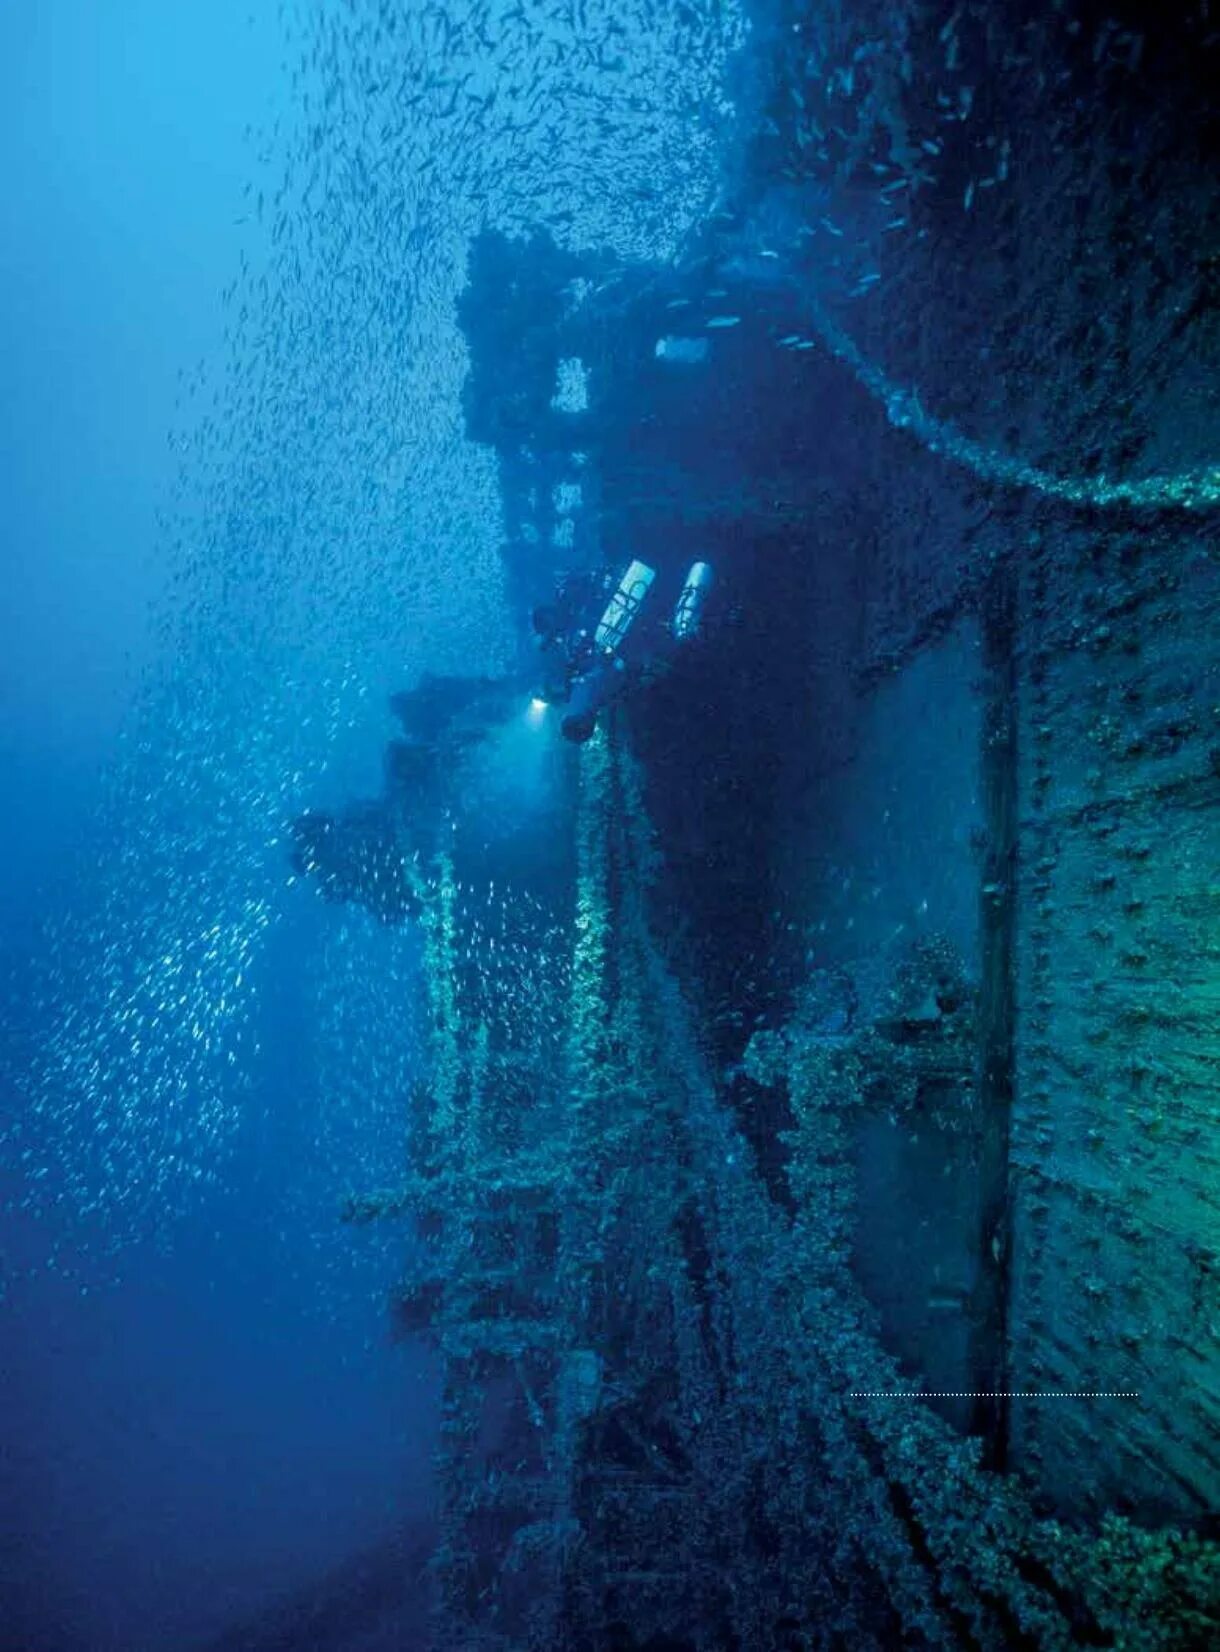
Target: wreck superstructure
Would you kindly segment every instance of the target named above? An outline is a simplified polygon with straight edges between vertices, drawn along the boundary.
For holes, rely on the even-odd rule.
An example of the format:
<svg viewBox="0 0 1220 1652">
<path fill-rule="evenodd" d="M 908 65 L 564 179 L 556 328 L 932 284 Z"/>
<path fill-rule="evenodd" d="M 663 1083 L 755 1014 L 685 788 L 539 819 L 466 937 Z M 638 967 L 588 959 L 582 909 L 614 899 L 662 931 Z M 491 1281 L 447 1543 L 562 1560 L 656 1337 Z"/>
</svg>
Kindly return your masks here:
<svg viewBox="0 0 1220 1652">
<path fill-rule="evenodd" d="M 993 8 L 853 21 L 814 25 L 801 7 L 775 23 L 774 90 L 737 193 L 678 266 L 622 272 L 533 240 L 476 242 L 467 297 L 468 430 L 499 454 L 510 583 L 522 616 L 564 569 L 628 559 L 713 560 L 737 610 L 715 663 L 684 666 L 627 703 L 588 751 L 565 753 L 570 881 L 533 953 L 534 1015 L 507 1008 L 494 963 L 463 960 L 460 878 L 442 853 L 420 877 L 433 1072 L 416 1097 L 411 1175 L 352 1214 L 410 1216 L 422 1248 L 399 1313 L 434 1337 L 446 1366 L 438 1588 L 443 1644 L 464 1648 L 1169 1647 L 1207 1645 L 1220 1615 L 1220 1415 L 1214 926 L 1220 792 L 1214 460 L 1220 449 L 1220 338 L 1207 236 L 1220 211 L 1189 117 L 1203 90 L 1184 59 L 1209 43 L 1055 16 L 1018 30 Z M 902 64 L 936 58 L 937 96 L 918 104 Z M 999 74 L 1005 52 L 1025 53 L 1030 74 Z M 968 126 L 985 95 L 985 138 Z"/>
</svg>

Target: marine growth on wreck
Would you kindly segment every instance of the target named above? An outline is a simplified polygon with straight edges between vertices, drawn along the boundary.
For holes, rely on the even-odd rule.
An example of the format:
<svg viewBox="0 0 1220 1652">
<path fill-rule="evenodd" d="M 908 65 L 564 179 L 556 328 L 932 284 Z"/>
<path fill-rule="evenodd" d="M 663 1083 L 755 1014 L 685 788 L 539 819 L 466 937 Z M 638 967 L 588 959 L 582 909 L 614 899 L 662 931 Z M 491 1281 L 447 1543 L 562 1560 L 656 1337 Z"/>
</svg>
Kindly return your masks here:
<svg viewBox="0 0 1220 1652">
<path fill-rule="evenodd" d="M 208 728 L 209 616 L 240 593 L 250 654 L 293 686 L 280 728 L 253 741 L 237 794 L 204 749 L 188 788 L 263 840 L 202 874 L 212 900 L 245 919 L 211 937 L 239 973 L 282 899 L 315 903 L 328 936 L 375 935 L 395 973 L 361 976 L 377 1046 L 350 1062 L 364 1010 L 320 1038 L 337 1097 L 373 1105 L 386 1152 L 345 1162 L 334 1245 L 377 1233 L 397 1258 L 387 1314 L 396 1339 L 431 1350 L 439 1396 L 431 1515 L 414 1581 L 437 1652 L 748 1652 L 1109 1647 L 1146 1652 L 1220 1645 L 1220 891 L 1220 15 L 1215 6 L 864 0 L 478 5 L 359 0 L 296 12 L 300 120 L 274 207 L 275 385 L 214 483 L 196 477 L 211 546 L 183 635 Z M 380 781 L 334 785 L 326 766 L 373 684 L 387 689 L 385 718 L 359 723 L 365 754 L 384 741 Z M 134 1185 L 132 1111 L 110 1137 L 107 1190 Z M 36 1074 L 81 1067 L 77 1016 L 32 1061 Z M 351 1645 L 276 1625 L 216 1645 Z M 234 322 L 235 372 L 254 359 L 254 320 Z M 340 575 L 317 551 L 317 526 L 353 552 Z M 128 1011 L 145 1015 L 150 967 L 135 965 Z M 146 1057 L 98 1052 L 133 1087 Z"/>
</svg>

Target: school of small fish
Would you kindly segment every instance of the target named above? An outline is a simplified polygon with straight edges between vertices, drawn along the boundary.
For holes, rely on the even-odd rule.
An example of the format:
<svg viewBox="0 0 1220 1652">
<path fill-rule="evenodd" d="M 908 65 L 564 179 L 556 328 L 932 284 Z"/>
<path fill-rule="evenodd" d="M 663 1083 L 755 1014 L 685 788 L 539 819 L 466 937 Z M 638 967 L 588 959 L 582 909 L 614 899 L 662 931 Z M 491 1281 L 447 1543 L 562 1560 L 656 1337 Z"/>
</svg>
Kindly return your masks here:
<svg viewBox="0 0 1220 1652">
<path fill-rule="evenodd" d="M 279 6 L 290 108 L 250 139 L 256 169 L 239 204 L 252 240 L 224 294 L 228 361 L 188 371 L 170 443 L 180 458 L 180 481 L 162 519 L 163 552 L 174 568 L 171 604 L 160 620 L 164 663 L 150 676 L 85 838 L 70 915 L 50 920 L 41 957 L 23 962 L 17 989 L 35 1043 L 13 1078 L 19 1102 L 0 1131 L 0 1164 L 14 1171 L 22 1205 L 81 1217 L 103 1248 L 161 1225 L 220 1173 L 259 1070 L 256 1005 L 277 923 L 307 892 L 290 887 L 282 838 L 289 818 L 318 799 L 346 738 L 374 765 L 385 737 L 384 697 L 423 670 L 498 670 L 513 646 L 498 563 L 500 505 L 493 455 L 465 440 L 460 399 L 467 357 L 454 312 L 471 238 L 488 226 L 515 234 L 545 229 L 565 248 L 609 250 L 625 262 L 671 258 L 714 203 L 733 116 L 726 71 L 747 34 L 740 6 L 715 0 L 562 0 L 306 3 Z M 331 1089 L 327 1105 L 373 1109 L 401 1096 L 415 955 L 408 941 L 384 957 L 366 931 L 348 923 L 321 970 L 336 1041 L 364 1016 L 373 964 L 384 971 L 364 1061 L 335 1046 L 331 1068 L 360 1075 Z"/>
</svg>

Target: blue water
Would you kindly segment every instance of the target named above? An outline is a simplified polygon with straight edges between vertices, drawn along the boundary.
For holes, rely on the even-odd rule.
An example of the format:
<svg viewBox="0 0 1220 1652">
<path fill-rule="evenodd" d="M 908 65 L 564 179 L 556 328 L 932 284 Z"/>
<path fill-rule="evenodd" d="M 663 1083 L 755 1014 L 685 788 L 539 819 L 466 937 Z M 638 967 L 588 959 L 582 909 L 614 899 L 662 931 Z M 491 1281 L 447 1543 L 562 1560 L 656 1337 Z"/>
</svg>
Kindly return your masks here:
<svg viewBox="0 0 1220 1652">
<path fill-rule="evenodd" d="M 624 258 L 670 256 L 714 198 L 723 63 L 738 40 L 732 13 L 655 18 L 601 5 L 553 29 L 598 43 L 576 69 L 537 49 L 523 68 L 511 23 L 473 8 L 270 7 L 239 0 L 48 1 L 0 13 L 5 169 L 0 265 L 3 634 L 0 638 L 0 869 L 5 997 L 0 1173 L 1 1336 L 0 1645 L 7 1649 L 171 1649 L 204 1640 L 428 1521 L 438 1390 L 427 1356 L 391 1337 L 386 1302 L 402 1258 L 400 1234 L 339 1226 L 343 1198 L 400 1168 L 399 1107 L 419 1059 L 410 1006 L 416 942 L 329 911 L 291 880 L 281 834 L 294 811 L 376 789 L 388 694 L 425 669 L 502 669 L 515 647 L 498 560 L 499 509 L 492 459 L 463 438 L 459 395 L 467 364 L 453 309 L 472 234 L 544 224 L 575 247 L 609 247 Z M 547 776 L 507 747 L 498 811 L 540 808 Z M 406 87 L 443 65 L 446 78 L 409 104 L 377 89 L 390 63 Z M 353 145 L 348 94 L 377 117 Z"/>
<path fill-rule="evenodd" d="M 455 1620 L 543 1624 L 579 1529 L 562 1623 L 591 1612 L 605 1543 L 605 1644 L 626 1645 L 616 1590 L 679 1613 L 669 1552 L 694 1554 L 692 1632 L 714 1641 L 725 1618 L 839 1639 L 863 1600 L 862 1634 L 999 1645 L 1018 1622 L 1102 1644 L 1130 1586 L 1147 1623 L 1177 1587 L 1154 1545 L 1124 1562 L 1118 1538 L 1064 1548 L 1067 1589 L 1052 1575 L 1061 1529 L 958 1518 L 997 1492 L 947 1433 L 898 1434 L 840 1409 L 882 1343 L 854 1326 L 842 1226 L 850 1159 L 823 1092 L 842 1058 L 845 1108 L 881 1106 L 887 1087 L 852 1075 L 866 1039 L 951 1051 L 942 1105 L 973 1013 L 957 953 L 1009 944 L 1008 795 L 981 796 L 1013 758 L 996 659 L 1027 661 L 1009 617 L 1008 528 L 1035 558 L 1031 604 L 1054 556 L 1021 511 L 1208 513 L 1220 492 L 1194 337 L 1215 310 L 1206 248 L 1126 291 L 1136 208 L 1088 239 L 1089 167 L 1156 180 L 1172 120 L 1143 120 L 1179 64 L 1201 80 L 1218 37 L 1202 2 L 1145 84 L 1143 34 L 1081 3 L 1026 27 L 1013 8 L 729 0 L 13 0 L 0 10 L 0 1365 L 0 1652 L 424 1648 L 430 1550 Z M 952 1110 L 925 1135 L 890 1115 L 860 1129 L 860 1278 L 889 1335 L 944 1344 L 918 1366 L 974 1367 L 979 1326 L 1007 1313 L 1007 1250 Z M 531 688 L 530 607 L 552 597 L 560 571 L 646 557 L 668 612 L 695 557 L 714 566 L 718 616 L 692 647 L 643 624 L 623 651 L 622 735 L 578 759 Z M 1180 368 L 1183 429 L 1135 462 L 1161 416 L 1098 387 L 1156 375 L 1134 311 L 1145 301 Z M 618 1471 L 663 1528 L 674 1484 L 699 1497 L 740 1436 L 702 1532 L 616 1536 Z M 494 685 L 432 742 L 400 740 L 430 676 Z M 674 1356 L 698 1454 L 683 1457 L 658 1356 L 684 1301 L 704 1318 Z M 1098 647 L 1097 690 L 1119 654 L 1090 585 L 1053 623 Z M 943 1288 L 938 1244 L 960 1221 L 958 1275 L 981 1255 L 995 1292 Z M 1067 238 L 1017 265 L 1044 187 Z M 665 1169 L 665 1230 L 634 1224 L 635 1186 Z M 1075 195 L 1020 128 L 1081 149 Z M 1013 984 L 988 951 L 994 1040 L 1006 1045 Z M 1200 732 L 1178 715 L 1129 741 L 1123 761 Z M 588 1142 L 595 1200 L 550 1206 Z M 1087 342 L 1104 295 L 1141 348 Z M 922 1100 L 917 1057 L 881 1055 L 905 1107 Z M 1201 1336 L 1210 1251 L 1182 1228 Z M 418 1331 L 440 1301 L 451 1390 Z M 450 1542 L 438 1544 L 438 1443 L 450 1455 Z M 942 1338 L 936 1316 L 977 1297 L 987 1312 Z M 1013 307 L 1027 286 L 1047 314 L 1027 337 Z M 585 1484 L 564 1454 L 589 1423 Z M 1193 216 L 1166 188 L 1156 223 Z M 1008 1112 L 1008 1069 L 987 1079 Z"/>
<path fill-rule="evenodd" d="M 6 1033 L 0 1331 L 0 1643 L 6 1648 L 173 1648 L 209 1635 L 399 1529 L 426 1509 L 436 1380 L 421 1356 L 389 1341 L 385 1302 L 395 1263 L 384 1242 L 338 1229 L 336 1191 L 318 1172 L 318 1072 L 310 1042 L 322 941 L 314 909 L 289 905 L 257 961 L 249 1019 L 261 1042 L 225 1118 L 210 1121 L 197 1095 L 179 1109 L 188 1151 L 211 1185 L 144 1196 L 166 1142 L 147 1118 L 135 1127 L 115 1186 L 95 1162 L 104 1098 L 29 1088 L 23 1056 L 59 1031 L 75 999 L 95 1035 L 112 1013 L 66 964 L 54 936 L 103 903 L 119 926 L 144 924 L 150 896 L 137 864 L 167 823 L 113 781 L 142 685 L 165 661 L 154 621 L 168 578 L 163 513 L 180 461 L 167 442 L 183 368 L 225 372 L 220 295 L 249 243 L 240 200 L 255 161 L 244 132 L 284 95 L 276 22 L 232 0 L 171 7 L 135 0 L 104 10 L 56 0 L 0 13 L 5 153 L 0 314 L 5 365 L 0 410 L 4 614 L 0 666 L 0 893 L 6 961 L 15 970 Z M 79 1169 L 90 1199 L 38 1200 L 39 1187 Z M 172 767 L 173 719 L 155 705 L 150 721 Z M 171 941 L 185 913 L 164 902 L 154 920 Z M 114 874 L 124 845 L 135 864 Z"/>
</svg>

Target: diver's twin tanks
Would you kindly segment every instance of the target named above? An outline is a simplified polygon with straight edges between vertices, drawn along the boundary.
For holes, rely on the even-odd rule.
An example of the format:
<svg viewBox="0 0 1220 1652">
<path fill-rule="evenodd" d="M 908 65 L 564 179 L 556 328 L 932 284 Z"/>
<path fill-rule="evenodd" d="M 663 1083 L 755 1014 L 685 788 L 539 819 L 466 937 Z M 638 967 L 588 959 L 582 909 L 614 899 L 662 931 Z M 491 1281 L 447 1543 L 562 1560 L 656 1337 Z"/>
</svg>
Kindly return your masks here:
<svg viewBox="0 0 1220 1652">
<path fill-rule="evenodd" d="M 611 598 L 595 632 L 595 645 L 606 655 L 617 655 L 646 598 L 655 578 L 655 570 L 636 558 L 631 562 Z M 685 641 L 697 634 L 713 581 L 713 572 L 708 562 L 696 561 L 689 570 L 669 624 L 670 632 L 676 641 Z"/>
</svg>

